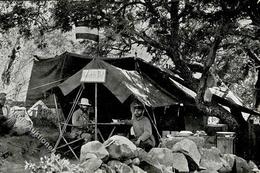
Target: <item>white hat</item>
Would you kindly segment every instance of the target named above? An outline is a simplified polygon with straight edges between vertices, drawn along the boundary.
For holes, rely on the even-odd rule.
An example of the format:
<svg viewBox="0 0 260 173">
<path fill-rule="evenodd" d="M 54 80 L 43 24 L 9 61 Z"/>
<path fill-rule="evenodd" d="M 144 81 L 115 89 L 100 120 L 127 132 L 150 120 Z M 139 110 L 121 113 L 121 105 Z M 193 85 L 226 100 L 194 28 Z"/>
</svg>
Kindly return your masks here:
<svg viewBox="0 0 260 173">
<path fill-rule="evenodd" d="M 79 104 L 84 105 L 92 106 L 90 105 L 92 104 L 90 104 L 88 99 L 86 98 L 81 98 L 81 100 Z"/>
</svg>

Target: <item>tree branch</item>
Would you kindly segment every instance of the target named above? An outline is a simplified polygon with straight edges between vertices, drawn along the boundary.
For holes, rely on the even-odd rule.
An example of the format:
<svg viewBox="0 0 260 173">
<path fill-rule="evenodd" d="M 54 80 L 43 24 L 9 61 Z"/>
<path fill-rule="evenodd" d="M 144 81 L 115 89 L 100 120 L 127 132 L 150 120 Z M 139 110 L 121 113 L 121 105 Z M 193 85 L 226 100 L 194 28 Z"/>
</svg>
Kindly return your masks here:
<svg viewBox="0 0 260 173">
<path fill-rule="evenodd" d="M 256 65 L 259 66 L 260 64 L 260 58 L 249 48 L 245 48 L 245 52 L 246 51 L 248 56 L 252 59 L 253 59 Z"/>
</svg>

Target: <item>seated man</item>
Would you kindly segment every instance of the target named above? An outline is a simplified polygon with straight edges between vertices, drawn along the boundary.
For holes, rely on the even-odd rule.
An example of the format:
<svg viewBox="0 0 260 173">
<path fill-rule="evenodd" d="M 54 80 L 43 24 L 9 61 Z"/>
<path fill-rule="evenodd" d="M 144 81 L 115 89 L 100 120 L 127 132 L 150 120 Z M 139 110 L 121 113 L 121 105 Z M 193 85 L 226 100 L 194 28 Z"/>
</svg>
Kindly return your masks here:
<svg viewBox="0 0 260 173">
<path fill-rule="evenodd" d="M 149 150 L 155 146 L 155 139 L 152 133 L 152 126 L 150 120 L 145 116 L 144 115 L 144 107 L 142 103 L 138 102 L 134 102 L 131 106 L 132 118 L 132 120 L 128 121 L 132 124 L 135 137 L 134 143 L 139 147 L 144 149 L 144 150 L 148 152 Z"/>
<path fill-rule="evenodd" d="M 81 98 L 81 100 L 79 104 L 80 108 L 73 113 L 72 120 L 72 124 L 73 126 L 71 130 L 71 137 L 74 138 L 82 138 L 87 142 L 91 141 L 91 140 L 93 136 L 93 126 L 88 124 L 91 123 L 90 118 L 89 120 L 90 109 L 89 109 L 91 105 L 89 104 L 89 100 L 86 98 Z"/>
</svg>

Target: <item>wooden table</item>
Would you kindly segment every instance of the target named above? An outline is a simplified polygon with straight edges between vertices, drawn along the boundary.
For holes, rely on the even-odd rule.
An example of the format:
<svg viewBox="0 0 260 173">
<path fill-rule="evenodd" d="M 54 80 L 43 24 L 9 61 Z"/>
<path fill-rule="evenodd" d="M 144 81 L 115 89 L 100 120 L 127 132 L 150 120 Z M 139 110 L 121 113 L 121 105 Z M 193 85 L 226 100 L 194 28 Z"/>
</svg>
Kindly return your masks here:
<svg viewBox="0 0 260 173">
<path fill-rule="evenodd" d="M 130 127 L 131 125 L 125 123 L 119 122 L 112 122 L 108 123 L 97 123 L 98 128 L 98 132 L 97 132 L 100 137 L 101 138 L 103 142 L 107 139 L 111 137 L 113 134 L 114 136 L 114 133 L 116 129 L 116 128 L 124 126 Z M 106 126 L 108 127 L 112 127 L 112 129 L 109 134 L 107 138 L 104 138 L 104 136 L 101 131 L 99 127 L 101 126 L 106 127 Z M 95 125 L 95 123 L 89 123 L 89 125 Z"/>
<path fill-rule="evenodd" d="M 110 122 L 108 123 L 97 123 L 98 128 L 97 131 L 97 132 L 100 137 L 103 143 L 106 139 L 107 139 L 111 137 L 113 134 L 114 136 L 114 133 L 116 129 L 116 128 L 124 126 L 129 127 L 129 131 L 130 130 L 130 126 L 132 125 L 126 123 L 120 122 Z M 104 138 L 104 136 L 101 131 L 99 127 L 101 126 L 106 127 L 112 127 L 112 129 L 109 134 L 107 138 Z M 90 125 L 95 126 L 95 123 L 88 123 L 87 126 Z M 71 124 L 65 124 L 68 126 L 74 127 L 76 127 Z M 63 125 L 66 123 L 62 123 Z"/>
</svg>

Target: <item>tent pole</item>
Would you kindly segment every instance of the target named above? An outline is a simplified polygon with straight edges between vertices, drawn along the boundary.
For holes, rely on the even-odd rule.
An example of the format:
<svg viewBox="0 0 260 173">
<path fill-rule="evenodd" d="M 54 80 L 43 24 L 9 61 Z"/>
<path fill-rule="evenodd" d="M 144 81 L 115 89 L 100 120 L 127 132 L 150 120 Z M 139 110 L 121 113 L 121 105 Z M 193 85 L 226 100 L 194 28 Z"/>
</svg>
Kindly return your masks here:
<svg viewBox="0 0 260 173">
<path fill-rule="evenodd" d="M 97 83 L 95 83 L 95 140 L 97 140 Z"/>
<path fill-rule="evenodd" d="M 61 134 L 61 126 L 60 122 L 61 124 L 60 118 L 60 114 L 58 112 L 58 108 L 56 96 L 54 93 L 53 98 L 54 96 L 54 101 L 55 105 L 56 115 L 58 118 L 58 125 L 59 131 Z"/>
</svg>

